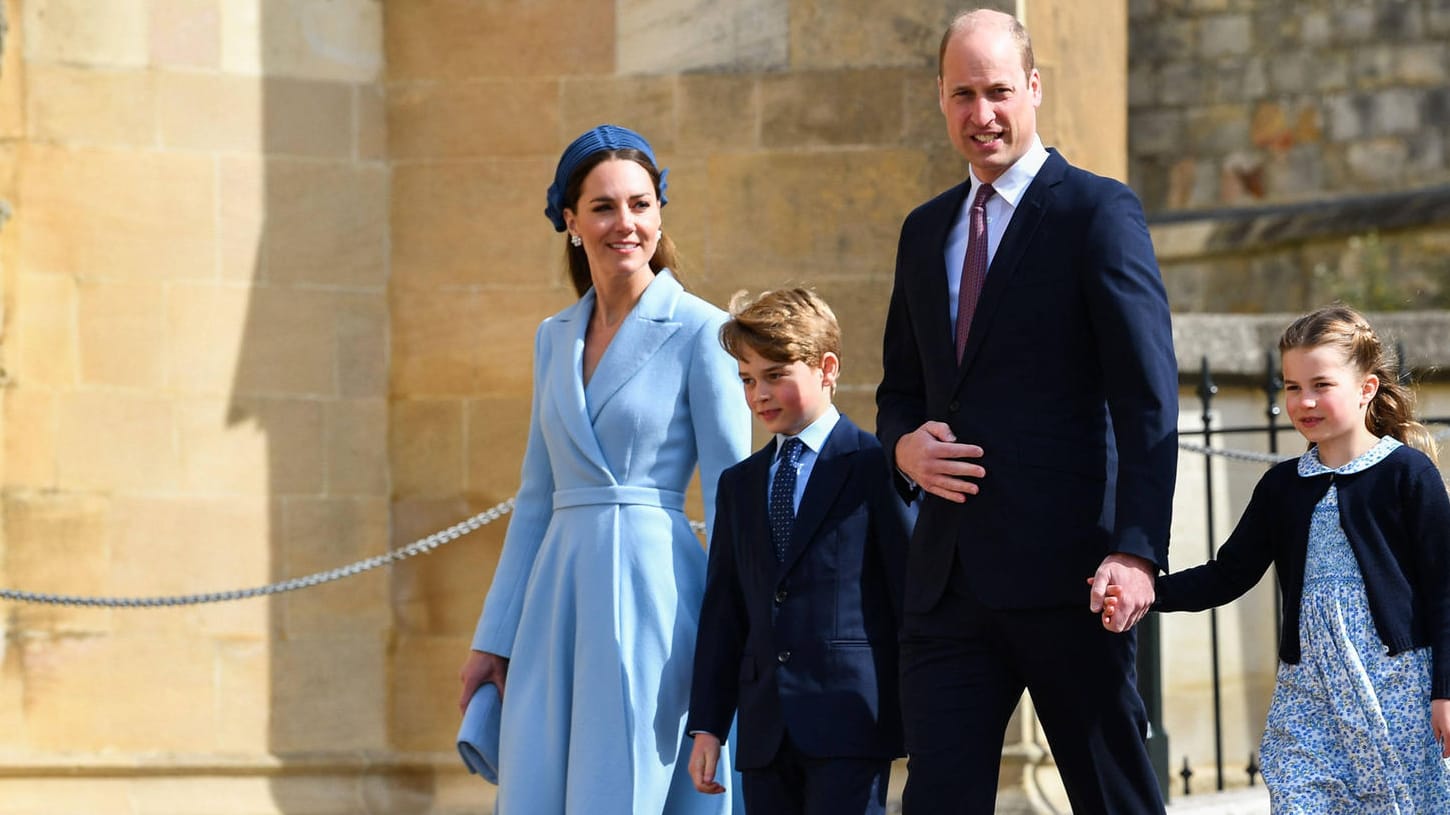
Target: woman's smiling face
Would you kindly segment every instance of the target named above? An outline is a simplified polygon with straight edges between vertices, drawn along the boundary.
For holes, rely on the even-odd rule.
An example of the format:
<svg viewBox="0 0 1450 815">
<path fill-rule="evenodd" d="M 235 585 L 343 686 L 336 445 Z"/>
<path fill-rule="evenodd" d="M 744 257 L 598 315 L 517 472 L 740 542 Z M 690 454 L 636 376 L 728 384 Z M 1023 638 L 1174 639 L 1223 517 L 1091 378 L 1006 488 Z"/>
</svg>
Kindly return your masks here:
<svg viewBox="0 0 1450 815">
<path fill-rule="evenodd" d="M 609 159 L 595 166 L 583 180 L 576 208 L 563 210 L 569 232 L 580 237 L 596 285 L 602 280 L 618 275 L 627 276 L 641 272 L 651 274 L 649 264 L 658 243 L 661 223 L 660 207 L 652 178 L 643 166 L 628 159 Z"/>
</svg>

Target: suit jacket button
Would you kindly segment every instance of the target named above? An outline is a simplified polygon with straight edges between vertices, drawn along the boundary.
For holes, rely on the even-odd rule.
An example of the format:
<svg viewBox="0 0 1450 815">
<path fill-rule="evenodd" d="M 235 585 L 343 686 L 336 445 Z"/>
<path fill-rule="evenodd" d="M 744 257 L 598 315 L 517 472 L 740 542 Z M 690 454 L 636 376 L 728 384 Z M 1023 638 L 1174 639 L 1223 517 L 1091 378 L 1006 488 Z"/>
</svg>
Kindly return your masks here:
<svg viewBox="0 0 1450 815">
<path fill-rule="evenodd" d="M 777 605 L 784 602 L 788 595 L 788 591 L 782 588 L 777 591 L 774 596 L 774 601 Z"/>
<path fill-rule="evenodd" d="M 960 403 L 957 401 L 952 401 L 948 406 L 950 411 L 954 413 L 960 409 Z"/>
<path fill-rule="evenodd" d="M 791 652 L 787 650 L 788 651 L 782 651 L 778 653 L 777 657 L 778 663 L 784 664 L 788 662 L 791 656 Z"/>
</svg>

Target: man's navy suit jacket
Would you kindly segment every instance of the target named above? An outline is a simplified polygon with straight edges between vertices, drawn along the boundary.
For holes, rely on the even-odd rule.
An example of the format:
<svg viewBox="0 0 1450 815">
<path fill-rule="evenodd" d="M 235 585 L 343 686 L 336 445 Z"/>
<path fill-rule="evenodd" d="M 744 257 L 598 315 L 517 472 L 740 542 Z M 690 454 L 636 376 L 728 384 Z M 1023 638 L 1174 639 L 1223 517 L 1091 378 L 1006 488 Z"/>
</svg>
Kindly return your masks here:
<svg viewBox="0 0 1450 815">
<path fill-rule="evenodd" d="M 785 730 L 801 752 L 814 757 L 892 758 L 903 754 L 897 685 L 897 642 L 909 524 L 908 507 L 895 493 L 879 442 L 842 415 L 820 451 L 803 493 L 785 560 L 776 559 L 767 516 L 769 469 L 776 452 L 776 441 L 721 474 L 695 657 L 688 732 L 705 731 L 724 739 L 738 708 L 737 763 L 741 769 L 759 769 L 774 759 Z"/>
<path fill-rule="evenodd" d="M 1177 372 L 1166 297 L 1139 201 L 1127 186 L 1071 166 L 1053 149 L 1019 203 L 989 267 L 960 365 L 955 357 L 943 248 L 970 186 L 965 182 L 915 209 L 903 224 L 883 346 L 884 377 L 877 391 L 878 435 L 893 467 L 897 441 L 930 419 L 947 423 L 959 441 L 982 446 L 980 492 L 959 505 L 928 494 L 922 501 L 910 551 L 907 611 L 928 612 L 941 596 L 957 552 L 973 596 L 988 607 L 1002 609 L 1087 605 L 1086 580 L 1112 551 L 1138 555 L 1166 569 L 1172 497 L 1176 472 Z M 916 493 L 898 473 L 898 488 L 910 499 Z"/>
</svg>

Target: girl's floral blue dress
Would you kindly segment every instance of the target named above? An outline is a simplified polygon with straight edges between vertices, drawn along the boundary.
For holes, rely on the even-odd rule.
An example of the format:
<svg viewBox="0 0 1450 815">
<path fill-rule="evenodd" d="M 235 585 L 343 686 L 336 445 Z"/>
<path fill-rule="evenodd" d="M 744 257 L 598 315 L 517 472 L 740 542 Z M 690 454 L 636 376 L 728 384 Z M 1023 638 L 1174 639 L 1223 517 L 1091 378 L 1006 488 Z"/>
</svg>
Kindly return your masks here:
<svg viewBox="0 0 1450 815">
<path fill-rule="evenodd" d="M 1337 490 L 1333 485 L 1314 509 L 1309 535 L 1300 624 L 1302 659 L 1298 665 L 1281 662 L 1261 748 L 1263 773 L 1276 815 L 1351 813 L 1367 815 L 1438 815 L 1450 812 L 1450 777 L 1430 725 L 1431 653 L 1426 647 L 1390 656 L 1377 634 L 1368 607 L 1363 577 L 1340 523 Z M 1381 461 L 1401 443 L 1388 436 L 1364 454 L 1332 472 L 1343 475 L 1364 470 Z M 1307 478 L 1331 472 L 1319 459 L 1317 447 L 1306 452 L 1298 461 L 1298 474 Z"/>
</svg>

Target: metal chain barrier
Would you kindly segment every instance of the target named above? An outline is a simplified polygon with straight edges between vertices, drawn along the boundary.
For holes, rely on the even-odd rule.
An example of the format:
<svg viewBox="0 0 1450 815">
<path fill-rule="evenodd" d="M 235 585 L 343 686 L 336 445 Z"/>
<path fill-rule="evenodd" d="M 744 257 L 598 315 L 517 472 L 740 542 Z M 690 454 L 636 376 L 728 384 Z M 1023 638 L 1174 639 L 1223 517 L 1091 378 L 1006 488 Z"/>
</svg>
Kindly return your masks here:
<svg viewBox="0 0 1450 815">
<path fill-rule="evenodd" d="M 510 498 L 457 524 L 381 555 L 329 570 L 252 588 L 184 595 L 147 597 L 99 597 L 33 592 L 0 587 L 0 600 L 34 604 L 110 608 L 150 608 L 183 606 L 233 601 L 284 593 L 332 582 L 427 553 L 473 532 L 509 514 L 514 509 L 514 499 Z M 1181 450 L 1253 463 L 1274 464 L 1297 457 L 1215 447 L 1180 441 Z M 705 532 L 705 523 L 693 519 L 689 524 L 696 533 Z M 1439 442 L 1450 438 L 1450 428 L 1434 434 Z"/>
<path fill-rule="evenodd" d="M 1301 454 L 1275 454 L 1225 448 L 1219 448 L 1191 442 L 1180 441 L 1178 446 L 1181 450 L 1226 458 L 1232 460 L 1266 464 L 1276 464 L 1286 460 L 1297 458 Z M 1450 427 L 1431 434 L 1437 442 L 1442 443 L 1450 439 Z"/>
<path fill-rule="evenodd" d="M 1211 447 L 1196 443 L 1179 441 L 1179 446 L 1181 450 L 1242 461 L 1269 464 L 1276 464 L 1282 461 L 1297 457 L 1297 455 L 1287 455 L 1264 453 L 1252 451 Z"/>
<path fill-rule="evenodd" d="M 477 530 L 510 513 L 514 507 L 514 499 L 510 498 L 457 524 L 389 552 L 334 569 L 257 587 L 218 592 L 173 596 L 120 598 L 41 593 L 0 588 L 0 599 L 37 604 L 116 608 L 145 608 L 182 606 L 231 601 L 283 593 L 335 581 L 426 553 Z"/>
</svg>

